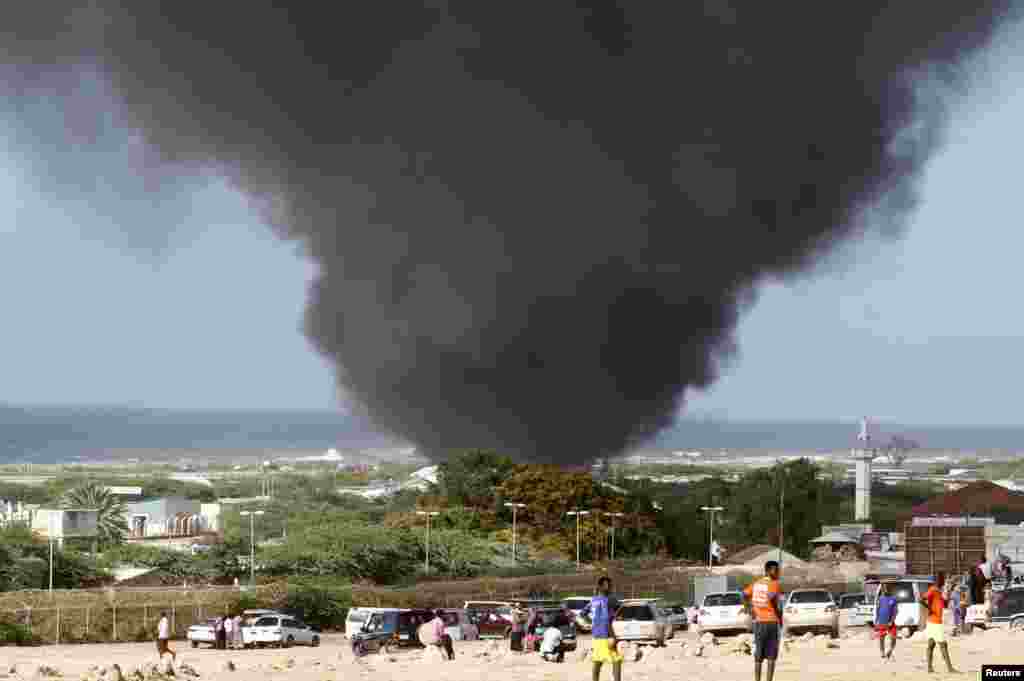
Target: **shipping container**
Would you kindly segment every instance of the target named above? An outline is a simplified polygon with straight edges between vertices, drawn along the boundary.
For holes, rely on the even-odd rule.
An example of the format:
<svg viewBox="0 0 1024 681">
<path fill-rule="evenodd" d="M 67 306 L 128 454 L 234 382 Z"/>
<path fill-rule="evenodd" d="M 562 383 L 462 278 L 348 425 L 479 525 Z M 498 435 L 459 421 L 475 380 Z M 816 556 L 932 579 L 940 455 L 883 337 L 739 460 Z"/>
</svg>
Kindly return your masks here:
<svg viewBox="0 0 1024 681">
<path fill-rule="evenodd" d="M 936 576 L 940 571 L 950 575 L 966 574 L 986 553 L 986 541 L 984 526 L 955 526 L 915 525 L 909 522 L 905 528 L 905 569 L 908 574 Z"/>
</svg>

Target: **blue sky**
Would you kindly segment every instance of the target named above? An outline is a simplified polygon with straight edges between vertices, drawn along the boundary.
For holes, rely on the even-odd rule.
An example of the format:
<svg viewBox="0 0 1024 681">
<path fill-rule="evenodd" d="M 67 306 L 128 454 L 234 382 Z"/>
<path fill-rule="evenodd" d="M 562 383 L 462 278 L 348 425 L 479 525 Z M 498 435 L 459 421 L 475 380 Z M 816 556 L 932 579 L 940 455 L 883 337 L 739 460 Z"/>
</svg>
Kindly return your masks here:
<svg viewBox="0 0 1024 681">
<path fill-rule="evenodd" d="M 80 192 L 39 182 L 44 173 L 31 157 L 32 137 L 12 114 L 0 128 L 0 304 L 0 402 L 133 404 L 157 407 L 240 408 L 328 408 L 336 406 L 332 372 L 300 333 L 303 298 L 312 267 L 298 256 L 295 245 L 277 241 L 239 194 L 217 181 L 173 182 L 158 204 L 122 202 L 118 183 L 140 181 L 127 159 L 134 153 L 131 137 L 108 121 L 100 151 L 62 150 L 59 163 L 97 165 L 96 182 Z M 1024 381 L 1024 316 L 1017 312 L 1023 233 L 1019 225 L 1019 166 L 1024 150 L 1019 128 L 1024 116 L 1024 57 L 1010 36 L 987 57 L 973 94 L 955 108 L 948 144 L 930 165 L 922 185 L 922 203 L 903 240 L 862 242 L 846 248 L 830 266 L 797 281 L 769 284 L 739 328 L 740 356 L 709 394 L 690 396 L 689 407 L 694 413 L 737 419 L 852 421 L 864 413 L 881 420 L 918 424 L 1010 424 L 1019 422 L 1016 399 Z M 136 246 L 130 235 L 155 223 L 172 236 L 156 254 Z M 61 123 L 41 115 L 35 134 Z"/>
</svg>

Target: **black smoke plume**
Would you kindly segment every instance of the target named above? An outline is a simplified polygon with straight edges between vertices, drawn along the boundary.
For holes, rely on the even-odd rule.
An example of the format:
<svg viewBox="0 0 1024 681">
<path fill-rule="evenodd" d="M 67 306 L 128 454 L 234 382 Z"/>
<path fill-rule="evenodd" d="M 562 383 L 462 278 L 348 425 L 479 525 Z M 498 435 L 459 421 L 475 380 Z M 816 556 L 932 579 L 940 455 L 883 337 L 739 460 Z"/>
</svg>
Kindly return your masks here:
<svg viewBox="0 0 1024 681">
<path fill-rule="evenodd" d="M 4 52 L 26 78 L 69 63 L 88 64 L 106 73 L 130 116 L 166 161 L 220 169 L 262 205 L 281 237 L 297 240 L 321 268 L 310 296 L 306 328 L 319 350 L 336 362 L 339 380 L 380 425 L 438 456 L 455 447 L 494 447 L 526 460 L 575 461 L 618 453 L 670 424 L 689 390 L 709 386 L 734 349 L 733 329 L 761 282 L 804 270 L 842 241 L 877 229 L 896 231 L 914 206 L 916 180 L 941 141 L 946 116 L 935 86 L 956 89 L 966 82 L 964 65 L 1016 8 L 1012 0 L 800 2 L 737 1 L 526 3 L 461 0 L 418 2 L 219 2 L 97 0 L 22 4 L 3 21 Z"/>
</svg>

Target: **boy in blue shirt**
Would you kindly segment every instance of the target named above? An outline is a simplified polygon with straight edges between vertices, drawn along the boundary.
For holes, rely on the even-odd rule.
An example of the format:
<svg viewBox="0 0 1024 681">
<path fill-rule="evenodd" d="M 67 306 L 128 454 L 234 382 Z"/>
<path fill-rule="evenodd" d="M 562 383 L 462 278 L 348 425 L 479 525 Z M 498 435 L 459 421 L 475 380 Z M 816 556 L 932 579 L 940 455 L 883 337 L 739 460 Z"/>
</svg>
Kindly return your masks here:
<svg viewBox="0 0 1024 681">
<path fill-rule="evenodd" d="M 593 662 L 592 675 L 593 681 L 599 681 L 602 664 L 607 663 L 612 665 L 614 681 L 621 681 L 623 657 L 618 651 L 612 625 L 618 604 L 610 595 L 611 581 L 607 576 L 602 576 L 597 583 L 598 595 L 594 596 L 581 612 L 582 616 L 589 617 L 592 623 L 592 658 Z"/>
<path fill-rule="evenodd" d="M 896 644 L 897 632 L 895 621 L 898 606 L 896 598 L 890 595 L 888 585 L 883 583 L 879 586 L 877 606 L 875 617 L 875 625 L 879 640 L 879 646 L 882 659 L 890 659 Z M 885 641 L 887 635 L 891 641 L 888 653 L 885 652 Z"/>
</svg>

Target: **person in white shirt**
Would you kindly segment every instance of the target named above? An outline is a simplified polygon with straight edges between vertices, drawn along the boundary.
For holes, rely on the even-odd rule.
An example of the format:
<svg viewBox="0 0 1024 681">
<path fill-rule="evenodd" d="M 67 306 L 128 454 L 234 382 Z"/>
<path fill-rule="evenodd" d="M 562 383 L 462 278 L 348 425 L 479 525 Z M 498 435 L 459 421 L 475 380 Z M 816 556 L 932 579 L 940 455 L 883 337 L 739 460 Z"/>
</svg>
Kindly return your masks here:
<svg viewBox="0 0 1024 681">
<path fill-rule="evenodd" d="M 159 657 L 162 659 L 165 653 L 169 653 L 172 657 L 172 664 L 176 659 L 176 652 L 169 647 L 170 633 L 170 623 L 168 618 L 166 612 L 161 612 L 161 616 L 158 625 L 157 648 Z"/>
<path fill-rule="evenodd" d="M 234 646 L 239 649 L 245 648 L 242 635 L 242 618 L 240 614 L 236 614 L 233 620 Z"/>
<path fill-rule="evenodd" d="M 564 652 L 562 648 L 562 642 L 563 636 L 561 631 L 558 626 L 551 625 L 547 627 L 544 632 L 540 648 L 540 652 L 543 659 L 552 662 L 562 662 L 564 659 Z"/>
<path fill-rule="evenodd" d="M 225 648 L 234 648 L 234 619 L 230 615 L 224 617 Z"/>
</svg>

